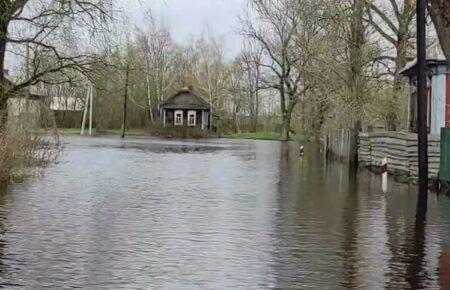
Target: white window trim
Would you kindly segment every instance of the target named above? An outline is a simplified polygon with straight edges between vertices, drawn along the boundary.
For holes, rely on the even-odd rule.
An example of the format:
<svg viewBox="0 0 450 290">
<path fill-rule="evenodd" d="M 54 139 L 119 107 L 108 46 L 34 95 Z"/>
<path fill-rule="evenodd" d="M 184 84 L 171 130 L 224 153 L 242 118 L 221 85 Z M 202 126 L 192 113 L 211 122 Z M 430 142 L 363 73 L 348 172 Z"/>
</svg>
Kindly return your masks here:
<svg viewBox="0 0 450 290">
<path fill-rule="evenodd" d="M 196 125 L 196 120 L 197 116 L 196 111 L 190 110 L 192 111 L 188 111 L 188 119 L 187 117 L 188 126 L 193 127 L 197 126 Z M 190 117 L 193 116 L 194 118 L 194 122 L 192 123 L 190 123 L 190 119 L 191 121 Z"/>
<path fill-rule="evenodd" d="M 181 110 L 176 110 L 174 113 L 174 125 L 177 126 L 182 126 L 183 124 L 183 111 Z M 177 122 L 177 114 L 181 114 L 181 117 L 180 122 Z"/>
</svg>

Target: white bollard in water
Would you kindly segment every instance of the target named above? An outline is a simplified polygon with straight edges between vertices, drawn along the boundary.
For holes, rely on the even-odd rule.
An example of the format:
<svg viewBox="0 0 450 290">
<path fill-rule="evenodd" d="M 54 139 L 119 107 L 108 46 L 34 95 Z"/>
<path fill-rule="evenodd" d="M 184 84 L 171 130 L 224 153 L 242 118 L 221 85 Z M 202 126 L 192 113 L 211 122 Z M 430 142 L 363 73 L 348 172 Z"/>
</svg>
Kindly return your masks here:
<svg viewBox="0 0 450 290">
<path fill-rule="evenodd" d="M 381 171 L 382 177 L 382 192 L 385 193 L 387 192 L 388 180 L 388 170 L 387 163 L 387 159 L 386 157 L 382 159 Z"/>
</svg>

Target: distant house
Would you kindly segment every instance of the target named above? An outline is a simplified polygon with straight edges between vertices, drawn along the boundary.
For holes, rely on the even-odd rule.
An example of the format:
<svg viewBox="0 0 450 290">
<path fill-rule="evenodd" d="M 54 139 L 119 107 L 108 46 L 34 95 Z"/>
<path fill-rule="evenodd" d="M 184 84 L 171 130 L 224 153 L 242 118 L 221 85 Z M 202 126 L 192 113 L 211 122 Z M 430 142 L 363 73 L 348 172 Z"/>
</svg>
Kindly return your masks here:
<svg viewBox="0 0 450 290">
<path fill-rule="evenodd" d="M 42 101 L 45 97 L 40 94 L 31 94 L 28 90 L 24 90 L 9 98 L 8 99 L 8 119 L 10 122 L 14 122 L 18 121 L 22 122 L 26 122 L 27 125 L 33 127 L 39 127 L 42 113 Z"/>
<path fill-rule="evenodd" d="M 427 122 L 430 134 L 440 135 L 440 131 L 442 127 L 450 127 L 450 77 L 447 72 L 447 63 L 445 59 L 428 59 L 426 68 L 427 70 L 427 93 L 425 97 L 427 106 Z M 416 76 L 417 72 L 417 62 L 413 61 L 408 64 L 400 73 L 408 78 L 410 86 L 409 111 L 409 128 L 411 132 L 417 133 L 418 127 L 417 98 L 416 84 L 417 82 Z"/>
<path fill-rule="evenodd" d="M 73 96 L 52 96 L 51 98 L 50 105 L 50 109 L 53 111 L 83 111 L 84 107 L 84 102 L 81 98 L 77 98 Z"/>
<path fill-rule="evenodd" d="M 184 88 L 169 98 L 160 105 L 163 127 L 184 127 L 201 128 L 202 130 L 206 130 L 210 128 L 210 116 L 211 108 L 208 102 L 193 92 L 192 88 Z"/>
<path fill-rule="evenodd" d="M 40 91 L 38 87 L 34 86 L 29 86 L 29 87 L 19 90 L 9 97 L 7 102 L 8 112 L 8 120 L 13 123 L 20 122 L 23 124 L 27 124 L 27 126 L 36 127 L 41 125 L 42 106 L 46 98 L 46 95 Z M 9 75 L 7 70 L 4 70 L 4 75 L 7 81 L 12 85 L 13 81 Z"/>
<path fill-rule="evenodd" d="M 84 102 L 81 98 L 77 98 L 73 96 L 57 96 L 54 92 L 50 98 L 50 110 L 52 111 L 55 122 L 58 127 L 63 128 L 69 128 L 80 127 L 82 121 L 84 106 Z"/>
</svg>

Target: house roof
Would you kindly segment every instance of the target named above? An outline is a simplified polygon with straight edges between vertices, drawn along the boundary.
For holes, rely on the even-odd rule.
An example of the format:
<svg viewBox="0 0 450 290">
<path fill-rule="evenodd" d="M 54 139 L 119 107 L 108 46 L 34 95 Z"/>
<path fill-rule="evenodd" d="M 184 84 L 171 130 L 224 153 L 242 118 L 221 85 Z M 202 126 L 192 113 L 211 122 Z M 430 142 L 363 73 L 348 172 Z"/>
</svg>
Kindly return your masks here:
<svg viewBox="0 0 450 290">
<path fill-rule="evenodd" d="M 11 98 L 20 97 L 24 97 L 24 95 L 30 99 L 42 100 L 47 96 L 42 91 L 37 85 L 32 85 L 25 88 L 21 89 L 14 95 L 10 96 Z M 14 86 L 14 81 L 13 77 L 8 74 L 8 71 L 4 71 L 4 77 L 11 87 Z"/>
<path fill-rule="evenodd" d="M 166 100 L 161 104 L 161 108 L 168 109 L 190 109 L 207 110 L 211 109 L 209 103 L 191 91 L 193 90 L 188 88 L 184 88 L 175 94 Z"/>
<path fill-rule="evenodd" d="M 414 59 L 414 60 L 407 63 L 406 66 L 398 73 L 409 77 L 414 75 L 418 72 L 416 72 L 417 63 L 417 59 Z M 433 66 L 447 65 L 447 62 L 445 58 L 431 58 L 427 59 L 427 68 L 429 68 Z"/>
</svg>

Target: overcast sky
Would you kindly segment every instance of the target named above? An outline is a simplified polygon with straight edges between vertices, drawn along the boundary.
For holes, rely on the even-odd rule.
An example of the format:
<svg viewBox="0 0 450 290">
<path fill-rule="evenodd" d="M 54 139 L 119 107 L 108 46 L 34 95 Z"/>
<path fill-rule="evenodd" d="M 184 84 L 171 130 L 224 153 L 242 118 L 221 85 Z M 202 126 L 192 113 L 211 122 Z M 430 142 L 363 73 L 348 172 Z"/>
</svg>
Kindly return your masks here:
<svg viewBox="0 0 450 290">
<path fill-rule="evenodd" d="M 242 42 L 241 38 L 236 31 L 239 25 L 238 17 L 242 12 L 245 4 L 247 0 L 119 0 L 124 9 L 128 14 L 132 22 L 140 27 L 145 28 L 144 22 L 143 7 L 151 8 L 152 12 L 157 18 L 162 20 L 171 30 L 173 36 L 178 42 L 185 43 L 201 34 L 207 26 L 216 36 L 222 36 L 226 43 L 226 53 L 227 57 L 233 57 L 240 50 Z"/>
</svg>

